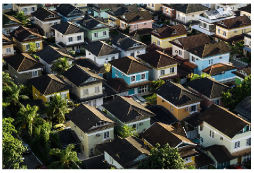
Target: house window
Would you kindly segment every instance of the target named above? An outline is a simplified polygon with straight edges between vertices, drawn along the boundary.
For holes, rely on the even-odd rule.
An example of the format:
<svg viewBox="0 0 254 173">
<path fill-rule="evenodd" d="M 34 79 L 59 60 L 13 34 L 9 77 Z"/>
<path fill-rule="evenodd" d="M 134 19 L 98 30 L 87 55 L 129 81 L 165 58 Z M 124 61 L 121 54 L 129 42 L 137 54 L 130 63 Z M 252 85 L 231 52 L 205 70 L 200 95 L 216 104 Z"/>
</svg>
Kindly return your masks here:
<svg viewBox="0 0 254 173">
<path fill-rule="evenodd" d="M 237 30 L 235 30 L 234 33 L 237 33 Z"/>
<path fill-rule="evenodd" d="M 160 45 L 160 41 L 158 39 L 157 41 L 157 45 Z"/>
<path fill-rule="evenodd" d="M 55 22 L 54 21 L 54 25 L 57 25 L 59 23 Z"/>
<path fill-rule="evenodd" d="M 88 89 L 83 89 L 83 96 L 88 95 L 89 94 Z"/>
<path fill-rule="evenodd" d="M 81 40 L 81 36 L 77 36 L 77 40 Z"/>
<path fill-rule="evenodd" d="M 238 141 L 236 142 L 235 143 L 234 149 L 240 148 L 240 141 Z"/>
<path fill-rule="evenodd" d="M 220 29 L 217 30 L 220 35 Z"/>
<path fill-rule="evenodd" d="M 191 58 L 192 62 L 195 62 L 195 58 L 192 56 Z"/>
<path fill-rule="evenodd" d="M 154 4 L 152 4 L 152 7 L 154 7 Z"/>
<path fill-rule="evenodd" d="M 36 43 L 37 50 L 38 49 L 40 48 L 40 43 Z"/>
<path fill-rule="evenodd" d="M 95 86 L 95 93 L 96 93 L 100 92 L 99 87 L 98 85 L 96 88 Z"/>
<path fill-rule="evenodd" d="M 142 80 L 146 79 L 146 74 L 144 73 L 145 74 L 141 74 L 141 80 Z"/>
<path fill-rule="evenodd" d="M 165 74 L 165 70 L 161 70 L 161 75 L 164 75 Z"/>
<path fill-rule="evenodd" d="M 98 33 L 94 33 L 94 37 L 98 37 Z"/>
<path fill-rule="evenodd" d="M 103 30 L 103 36 L 107 35 L 105 30 L 104 32 Z"/>
<path fill-rule="evenodd" d="M 105 132 L 104 133 L 104 139 L 110 138 L 109 137 L 109 131 Z"/>
<path fill-rule="evenodd" d="M 179 50 L 179 55 L 182 55 L 182 50 Z"/>
<path fill-rule="evenodd" d="M 173 67 L 171 68 L 170 69 L 170 73 L 174 73 L 174 67 Z"/>
<path fill-rule="evenodd" d="M 32 77 L 37 77 L 38 75 L 38 71 L 32 71 Z"/>
<path fill-rule="evenodd" d="M 214 138 L 214 131 L 213 133 L 210 129 L 210 134 L 208 135 L 212 138 Z"/>
<path fill-rule="evenodd" d="M 30 45 L 26 45 L 26 50 L 29 50 L 30 49 Z"/>
<path fill-rule="evenodd" d="M 223 31 L 223 35 L 226 36 L 226 31 Z"/>
<path fill-rule="evenodd" d="M 200 137 L 200 142 L 203 143 L 203 139 L 204 138 Z"/>
<path fill-rule="evenodd" d="M 134 57 L 134 52 L 130 53 L 131 54 L 129 55 Z"/>
<path fill-rule="evenodd" d="M 27 13 L 27 8 L 24 8 L 23 11 L 25 13 Z"/>
<path fill-rule="evenodd" d="M 6 54 L 11 53 L 11 48 L 6 48 L 6 53 L 8 53 Z"/>
<path fill-rule="evenodd" d="M 251 154 L 243 156 L 243 162 L 247 162 L 247 161 L 251 160 Z"/>
<path fill-rule="evenodd" d="M 136 78 L 136 76 L 131 76 L 131 82 L 135 82 Z"/>
<path fill-rule="evenodd" d="M 246 146 L 251 146 L 251 138 L 247 138 L 249 139 L 246 139 Z"/>
<path fill-rule="evenodd" d="M 62 94 L 61 95 L 62 98 L 67 98 L 67 93 L 64 93 Z"/>
<path fill-rule="evenodd" d="M 121 23 L 121 27 L 124 28 L 124 23 Z"/>
<path fill-rule="evenodd" d="M 136 131 L 138 128 L 138 124 L 133 124 L 132 126 Z"/>
<path fill-rule="evenodd" d="M 147 86 L 143 86 L 139 87 L 139 93 L 143 93 L 147 92 Z"/>
<path fill-rule="evenodd" d="M 31 7 L 31 10 L 32 12 L 35 11 L 35 7 Z"/>
<path fill-rule="evenodd" d="M 191 112 L 195 112 L 196 110 L 196 105 L 192 105 L 194 106 L 191 106 Z"/>
<path fill-rule="evenodd" d="M 69 42 L 72 42 L 74 40 L 72 39 L 74 38 L 70 37 L 68 38 Z"/>
<path fill-rule="evenodd" d="M 214 104 L 219 105 L 220 105 L 220 99 L 216 99 L 218 100 L 214 100 Z"/>
</svg>

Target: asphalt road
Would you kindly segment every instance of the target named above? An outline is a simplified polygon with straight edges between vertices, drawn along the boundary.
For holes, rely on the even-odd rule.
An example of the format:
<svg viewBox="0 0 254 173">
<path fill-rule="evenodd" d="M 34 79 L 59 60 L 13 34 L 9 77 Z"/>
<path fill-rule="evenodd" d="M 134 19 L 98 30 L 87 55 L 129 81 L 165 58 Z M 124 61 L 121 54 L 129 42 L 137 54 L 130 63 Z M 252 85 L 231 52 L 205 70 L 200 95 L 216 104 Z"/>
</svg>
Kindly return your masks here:
<svg viewBox="0 0 254 173">
<path fill-rule="evenodd" d="M 25 158 L 21 165 L 26 165 L 27 167 L 27 169 L 35 169 L 36 167 L 36 166 L 40 165 L 40 163 L 32 153 L 33 152 L 31 152 L 27 154 L 23 154 L 24 159 Z"/>
</svg>

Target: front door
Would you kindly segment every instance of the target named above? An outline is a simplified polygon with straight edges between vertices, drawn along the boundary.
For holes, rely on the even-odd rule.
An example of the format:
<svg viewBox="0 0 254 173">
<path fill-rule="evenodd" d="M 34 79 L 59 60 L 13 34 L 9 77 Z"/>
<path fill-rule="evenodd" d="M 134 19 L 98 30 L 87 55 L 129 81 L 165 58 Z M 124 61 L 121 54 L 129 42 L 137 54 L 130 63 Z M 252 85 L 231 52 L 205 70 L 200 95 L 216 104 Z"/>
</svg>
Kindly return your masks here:
<svg viewBox="0 0 254 173">
<path fill-rule="evenodd" d="M 238 157 L 238 162 L 236 163 L 241 164 L 242 158 L 243 157 Z"/>
</svg>

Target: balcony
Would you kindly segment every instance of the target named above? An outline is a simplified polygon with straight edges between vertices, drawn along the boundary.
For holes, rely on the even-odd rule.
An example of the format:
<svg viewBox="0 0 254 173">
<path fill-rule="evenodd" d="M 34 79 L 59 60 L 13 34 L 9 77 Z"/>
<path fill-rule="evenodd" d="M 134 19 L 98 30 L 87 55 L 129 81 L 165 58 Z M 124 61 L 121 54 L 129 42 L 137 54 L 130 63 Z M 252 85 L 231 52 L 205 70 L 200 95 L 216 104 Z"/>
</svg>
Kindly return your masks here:
<svg viewBox="0 0 254 173">
<path fill-rule="evenodd" d="M 203 28 L 198 25 L 194 25 L 192 26 L 191 27 L 191 28 L 206 34 L 209 35 L 214 35 L 215 33 L 216 32 L 211 32 Z"/>
</svg>

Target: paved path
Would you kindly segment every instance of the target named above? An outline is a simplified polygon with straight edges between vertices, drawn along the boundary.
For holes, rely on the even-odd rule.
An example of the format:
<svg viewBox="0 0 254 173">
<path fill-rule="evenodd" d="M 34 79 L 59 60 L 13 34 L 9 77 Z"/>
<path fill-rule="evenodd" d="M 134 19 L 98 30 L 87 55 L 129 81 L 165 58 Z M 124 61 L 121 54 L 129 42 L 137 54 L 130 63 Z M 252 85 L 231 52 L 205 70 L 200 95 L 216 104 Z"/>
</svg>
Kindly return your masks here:
<svg viewBox="0 0 254 173">
<path fill-rule="evenodd" d="M 33 152 L 29 152 L 31 153 L 25 154 L 22 156 L 25 158 L 21 165 L 26 165 L 27 167 L 27 169 L 35 169 L 36 167 L 37 166 L 41 164 L 32 153 Z"/>
</svg>

